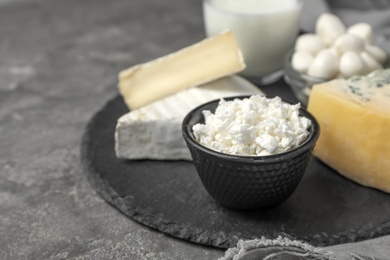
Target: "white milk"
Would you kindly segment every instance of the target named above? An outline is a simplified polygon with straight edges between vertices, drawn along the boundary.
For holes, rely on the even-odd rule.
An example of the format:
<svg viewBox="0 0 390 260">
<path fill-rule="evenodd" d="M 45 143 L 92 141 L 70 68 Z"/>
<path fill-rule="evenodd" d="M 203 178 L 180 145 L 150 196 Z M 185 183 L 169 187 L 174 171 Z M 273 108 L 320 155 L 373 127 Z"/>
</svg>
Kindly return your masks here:
<svg viewBox="0 0 390 260">
<path fill-rule="evenodd" d="M 208 36 L 215 35 L 227 29 L 232 30 L 242 51 L 247 67 L 241 74 L 246 76 L 257 77 L 263 77 L 269 75 L 282 69 L 285 57 L 288 52 L 293 46 L 299 30 L 299 21 L 302 5 L 301 0 L 204 0 L 203 3 L 205 28 Z"/>
</svg>

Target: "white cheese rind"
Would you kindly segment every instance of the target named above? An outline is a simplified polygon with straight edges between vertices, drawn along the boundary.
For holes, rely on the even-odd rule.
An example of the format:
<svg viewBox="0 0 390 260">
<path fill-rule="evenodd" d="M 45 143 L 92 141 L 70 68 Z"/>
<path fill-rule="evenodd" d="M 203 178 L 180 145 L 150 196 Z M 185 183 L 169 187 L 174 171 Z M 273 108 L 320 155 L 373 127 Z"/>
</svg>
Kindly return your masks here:
<svg viewBox="0 0 390 260">
<path fill-rule="evenodd" d="M 181 126 L 184 116 L 192 109 L 201 104 L 218 98 L 242 95 L 263 94 L 258 88 L 240 77 L 235 76 L 218 80 L 202 86 L 181 91 L 176 94 L 160 100 L 136 110 L 129 112 L 118 119 L 115 135 L 115 150 L 117 158 L 128 159 L 145 159 L 168 160 L 192 160 L 189 152 L 181 133 Z"/>
</svg>

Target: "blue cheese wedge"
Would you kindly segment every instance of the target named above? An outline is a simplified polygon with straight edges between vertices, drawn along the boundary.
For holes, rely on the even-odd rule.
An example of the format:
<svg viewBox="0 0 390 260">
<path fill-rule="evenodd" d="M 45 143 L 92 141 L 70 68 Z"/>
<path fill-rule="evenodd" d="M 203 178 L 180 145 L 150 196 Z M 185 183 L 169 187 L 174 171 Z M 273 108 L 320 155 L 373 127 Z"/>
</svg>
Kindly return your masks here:
<svg viewBox="0 0 390 260">
<path fill-rule="evenodd" d="M 313 87 L 309 102 L 308 109 L 319 121 L 321 129 L 321 133 L 313 154 L 346 177 L 363 185 L 390 192 L 390 69 L 376 71 L 366 76 L 355 76 L 347 80 L 339 79 L 316 85 Z"/>
<path fill-rule="evenodd" d="M 187 89 L 143 107 L 129 112 L 118 119 L 115 135 L 115 145 L 116 157 L 124 159 L 145 159 L 168 160 L 191 160 L 190 154 L 181 133 L 181 128 L 182 120 L 189 111 L 201 104 L 218 98 L 242 95 L 263 94 L 258 88 L 240 77 L 234 76 L 221 79 L 204 85 L 200 87 Z"/>
</svg>

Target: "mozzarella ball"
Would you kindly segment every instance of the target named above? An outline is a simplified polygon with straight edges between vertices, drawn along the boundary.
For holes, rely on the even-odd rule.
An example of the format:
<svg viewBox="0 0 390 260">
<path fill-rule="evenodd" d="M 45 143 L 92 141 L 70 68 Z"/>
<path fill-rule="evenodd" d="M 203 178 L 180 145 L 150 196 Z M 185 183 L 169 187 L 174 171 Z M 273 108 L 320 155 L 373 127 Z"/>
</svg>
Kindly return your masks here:
<svg viewBox="0 0 390 260">
<path fill-rule="evenodd" d="M 367 53 L 368 53 L 376 60 L 382 65 L 386 63 L 388 59 L 388 56 L 386 52 L 380 48 L 376 46 L 372 45 L 367 45 L 365 49 Z"/>
<path fill-rule="evenodd" d="M 334 44 L 334 48 L 341 54 L 343 54 L 347 52 L 348 51 L 352 51 L 360 53 L 364 50 L 365 46 L 363 39 L 358 36 L 351 34 L 346 33 L 342 35 L 337 38 Z"/>
<path fill-rule="evenodd" d="M 340 59 L 339 70 L 341 74 L 342 74 L 344 78 L 349 78 L 355 75 L 364 75 L 367 70 L 366 66 L 361 56 L 357 53 L 352 51 L 348 51 L 342 55 Z"/>
<path fill-rule="evenodd" d="M 332 52 L 335 56 L 340 57 L 342 55 L 335 47 L 331 47 L 327 49 Z"/>
<path fill-rule="evenodd" d="M 325 79 L 331 79 L 337 74 L 338 70 L 338 56 L 334 55 L 332 51 L 328 49 L 324 49 L 317 54 L 310 66 L 307 74 L 311 76 L 320 78 Z"/>
<path fill-rule="evenodd" d="M 295 46 L 295 50 L 299 52 L 305 52 L 309 53 L 313 55 L 317 54 L 319 51 L 325 48 L 325 44 L 323 42 L 320 37 L 314 34 L 303 34 L 297 38 L 296 44 Z"/>
<path fill-rule="evenodd" d="M 317 35 L 321 37 L 321 38 L 325 44 L 325 45 L 330 46 L 333 44 L 337 37 L 345 33 L 346 32 L 346 28 L 342 21 L 336 16 L 332 14 L 328 13 L 324 13 L 318 18 L 316 22 L 316 26 L 315 30 Z"/>
<path fill-rule="evenodd" d="M 309 67 L 313 60 L 313 56 L 310 53 L 306 52 L 295 52 L 292 57 L 292 67 L 297 71 L 302 72 L 300 73 L 305 73 L 307 72 Z"/>
<path fill-rule="evenodd" d="M 364 73 L 367 74 L 375 70 L 382 69 L 383 69 L 383 66 L 377 61 L 369 54 L 366 52 L 362 52 L 360 55 L 364 62 L 366 66 L 367 71 Z"/>
<path fill-rule="evenodd" d="M 373 33 L 372 27 L 369 24 L 365 23 L 360 23 L 353 25 L 348 29 L 348 33 L 351 34 L 358 36 L 363 39 L 366 44 L 370 44 L 372 43 Z"/>
</svg>

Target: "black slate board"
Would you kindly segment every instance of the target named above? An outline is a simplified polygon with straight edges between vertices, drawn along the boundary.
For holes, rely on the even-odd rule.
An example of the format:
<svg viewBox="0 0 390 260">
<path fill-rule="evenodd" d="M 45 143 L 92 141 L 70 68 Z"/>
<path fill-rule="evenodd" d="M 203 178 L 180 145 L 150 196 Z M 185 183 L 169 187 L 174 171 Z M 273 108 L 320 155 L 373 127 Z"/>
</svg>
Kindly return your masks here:
<svg viewBox="0 0 390 260">
<path fill-rule="evenodd" d="M 203 187 L 191 162 L 181 161 L 156 161 L 148 160 L 128 161 L 116 159 L 114 152 L 114 132 L 117 118 L 128 111 L 121 97 L 117 96 L 111 100 L 92 118 L 85 131 L 82 142 L 82 160 L 85 170 L 92 185 L 105 200 L 130 218 L 152 228 L 175 237 L 200 244 L 223 248 L 235 247 L 239 239 L 247 239 L 263 237 L 274 238 L 280 235 L 302 240 L 317 246 L 323 246 L 358 241 L 390 234 L 390 195 L 374 189 L 363 187 L 344 178 L 315 158 L 312 158 L 301 183 L 293 195 L 286 202 L 275 208 L 266 210 L 238 211 L 225 208 L 216 203 L 207 193 Z M 287 85 L 282 80 L 261 89 L 270 97 L 278 95 L 290 102 L 297 102 Z"/>
</svg>

